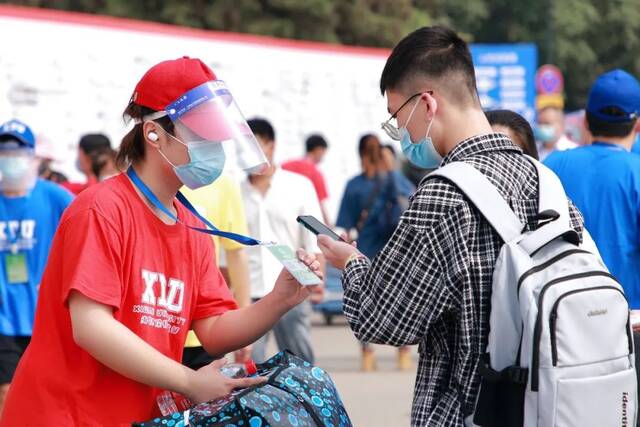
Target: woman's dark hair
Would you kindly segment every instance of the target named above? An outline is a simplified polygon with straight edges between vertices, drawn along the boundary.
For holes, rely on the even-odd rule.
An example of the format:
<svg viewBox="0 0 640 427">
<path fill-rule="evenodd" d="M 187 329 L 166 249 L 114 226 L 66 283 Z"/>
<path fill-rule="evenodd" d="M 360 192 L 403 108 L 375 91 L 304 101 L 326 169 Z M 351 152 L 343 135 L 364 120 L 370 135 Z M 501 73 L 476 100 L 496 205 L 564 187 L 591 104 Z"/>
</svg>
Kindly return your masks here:
<svg viewBox="0 0 640 427">
<path fill-rule="evenodd" d="M 94 176 L 100 177 L 104 168 L 111 162 L 117 167 L 117 163 L 116 160 L 117 156 L 117 152 L 109 147 L 110 148 L 103 148 L 92 152 L 89 156 L 91 163 L 91 169 Z"/>
<path fill-rule="evenodd" d="M 127 165 L 136 163 L 144 159 L 146 147 L 142 123 L 136 123 L 132 129 L 122 138 L 121 143 L 116 156 L 116 163 L 118 167 L 124 169 Z M 149 108 L 130 102 L 123 114 L 125 121 L 130 120 L 141 119 L 145 116 L 156 112 Z M 155 120 L 164 130 L 171 134 L 174 132 L 174 127 L 169 117 L 165 116 Z"/>
<path fill-rule="evenodd" d="M 531 126 L 526 119 L 514 111 L 508 110 L 494 110 L 492 111 L 485 112 L 486 117 L 491 125 L 497 125 L 505 127 L 511 130 L 514 134 L 516 140 L 514 142 L 521 147 L 524 153 L 536 159 L 539 158 L 534 136 Z"/>
<path fill-rule="evenodd" d="M 358 148 L 359 155 L 361 160 L 367 158 L 374 162 L 379 161 L 381 154 L 381 145 L 377 136 L 373 134 L 366 134 L 361 137 L 359 141 Z"/>
<path fill-rule="evenodd" d="M 387 150 L 391 153 L 394 158 L 396 158 L 397 157 L 396 152 L 394 148 L 391 144 L 383 144 L 381 148 L 384 150 L 386 149 Z"/>
<path fill-rule="evenodd" d="M 360 137 L 358 147 L 358 152 L 361 159 L 364 158 L 368 151 L 370 151 L 370 148 L 368 144 L 369 140 L 377 137 L 373 134 L 365 134 Z"/>
</svg>

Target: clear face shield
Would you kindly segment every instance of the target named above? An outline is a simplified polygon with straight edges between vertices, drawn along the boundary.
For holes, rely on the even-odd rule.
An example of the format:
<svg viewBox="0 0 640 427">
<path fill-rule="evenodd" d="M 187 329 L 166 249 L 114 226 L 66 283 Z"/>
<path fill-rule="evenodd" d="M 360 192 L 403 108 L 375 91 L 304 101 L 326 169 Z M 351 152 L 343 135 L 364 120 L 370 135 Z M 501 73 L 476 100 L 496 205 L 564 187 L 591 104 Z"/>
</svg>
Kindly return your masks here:
<svg viewBox="0 0 640 427">
<path fill-rule="evenodd" d="M 240 169 L 251 174 L 259 174 L 266 171 L 269 164 L 258 142 L 224 82 L 219 80 L 205 83 L 189 91 L 161 111 L 144 117 L 143 120 L 154 120 L 167 115 L 174 124 L 175 138 L 186 145 L 189 152 L 190 162 L 185 165 L 173 166 L 185 185 L 191 188 L 206 185 L 205 181 L 213 182 L 224 170 Z"/>
</svg>

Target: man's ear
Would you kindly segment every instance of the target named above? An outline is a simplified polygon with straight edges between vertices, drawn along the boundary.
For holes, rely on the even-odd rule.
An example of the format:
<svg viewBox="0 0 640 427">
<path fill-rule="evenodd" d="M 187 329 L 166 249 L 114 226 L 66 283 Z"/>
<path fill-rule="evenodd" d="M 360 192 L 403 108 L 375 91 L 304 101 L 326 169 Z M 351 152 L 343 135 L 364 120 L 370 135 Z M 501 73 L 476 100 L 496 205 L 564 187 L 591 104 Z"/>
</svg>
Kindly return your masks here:
<svg viewBox="0 0 640 427">
<path fill-rule="evenodd" d="M 430 93 L 426 92 L 421 95 L 421 101 L 425 102 L 427 107 L 427 111 L 426 115 L 427 120 L 432 120 L 436 113 L 438 108 L 438 102 Z"/>
</svg>

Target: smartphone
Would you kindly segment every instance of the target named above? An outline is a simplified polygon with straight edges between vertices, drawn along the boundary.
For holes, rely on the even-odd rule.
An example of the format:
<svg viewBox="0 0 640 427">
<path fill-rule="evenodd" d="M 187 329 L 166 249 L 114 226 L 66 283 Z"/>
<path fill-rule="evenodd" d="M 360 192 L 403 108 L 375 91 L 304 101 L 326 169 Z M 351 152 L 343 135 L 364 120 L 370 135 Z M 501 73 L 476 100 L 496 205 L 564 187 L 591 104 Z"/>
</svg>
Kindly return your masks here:
<svg viewBox="0 0 640 427">
<path fill-rule="evenodd" d="M 316 235 L 322 234 L 328 236 L 337 241 L 344 241 L 343 239 L 324 224 L 314 217 L 310 215 L 303 215 L 297 217 L 297 221 L 310 231 Z"/>
</svg>

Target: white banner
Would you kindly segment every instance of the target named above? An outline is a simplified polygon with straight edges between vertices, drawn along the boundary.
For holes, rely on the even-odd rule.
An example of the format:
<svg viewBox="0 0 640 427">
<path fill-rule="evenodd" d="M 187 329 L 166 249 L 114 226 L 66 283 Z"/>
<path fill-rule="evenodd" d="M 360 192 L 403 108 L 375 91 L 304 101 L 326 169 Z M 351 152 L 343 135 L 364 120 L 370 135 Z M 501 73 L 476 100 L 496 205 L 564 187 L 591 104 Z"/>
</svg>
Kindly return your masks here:
<svg viewBox="0 0 640 427">
<path fill-rule="evenodd" d="M 245 116 L 266 118 L 274 125 L 277 135 L 276 161 L 280 161 L 303 156 L 305 137 L 314 132 L 322 133 L 331 145 L 322 167 L 330 192 L 329 213 L 335 215 L 346 180 L 360 171 L 357 147 L 358 138 L 367 131 L 379 134 L 380 123 L 388 117 L 385 100 L 379 93 L 379 78 L 389 51 L 380 49 L 354 48 L 236 34 L 212 32 L 145 22 L 47 10 L 0 6 L 0 121 L 16 118 L 28 123 L 37 135 L 49 141 L 42 145 L 59 159 L 58 165 L 72 180 L 81 178 L 74 167 L 77 143 L 81 135 L 92 132 L 104 132 L 116 147 L 126 131 L 122 115 L 136 83 L 147 69 L 159 61 L 184 56 L 198 57 L 211 66 L 219 78 L 226 81 Z"/>
</svg>

